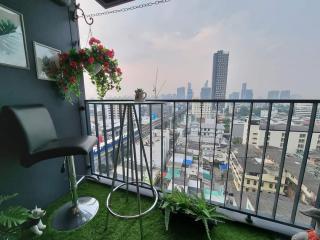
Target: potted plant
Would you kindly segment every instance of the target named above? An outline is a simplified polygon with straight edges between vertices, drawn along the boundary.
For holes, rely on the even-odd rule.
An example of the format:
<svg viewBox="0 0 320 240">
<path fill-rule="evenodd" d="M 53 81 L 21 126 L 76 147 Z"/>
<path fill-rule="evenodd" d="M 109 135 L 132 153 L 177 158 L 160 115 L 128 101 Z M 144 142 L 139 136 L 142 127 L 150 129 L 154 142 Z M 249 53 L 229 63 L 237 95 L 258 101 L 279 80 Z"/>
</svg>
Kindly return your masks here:
<svg viewBox="0 0 320 240">
<path fill-rule="evenodd" d="M 82 48 L 78 50 L 72 48 L 70 51 L 59 54 L 59 59 L 58 64 L 53 64 L 54 60 L 46 62 L 44 62 L 44 70 L 51 78 L 55 79 L 57 83 L 57 87 L 59 91 L 65 99 L 72 103 L 74 97 L 79 97 L 81 94 L 80 83 L 84 70 L 88 73 L 92 82 L 96 87 L 99 99 L 103 99 L 107 91 L 115 88 L 118 92 L 120 89 L 120 83 L 122 79 L 122 72 L 118 65 L 118 61 L 114 57 L 114 51 L 104 47 L 98 39 L 92 37 L 89 42 L 90 48 Z"/>
<path fill-rule="evenodd" d="M 0 240 L 6 240 L 17 239 L 19 236 L 19 231 L 21 230 L 20 226 L 30 217 L 30 213 L 27 209 L 20 206 L 13 206 L 5 209 L 0 209 Z M 0 205 L 4 202 L 9 200 L 17 196 L 17 194 L 13 194 L 11 195 L 0 195 Z"/>
<path fill-rule="evenodd" d="M 203 196 L 201 198 L 197 196 L 191 195 L 177 189 L 174 189 L 172 193 L 165 193 L 160 204 L 160 208 L 164 211 L 165 218 L 165 222 L 166 230 L 168 230 L 170 221 L 171 215 L 175 215 L 179 217 L 190 219 L 191 221 L 202 222 L 204 228 L 208 239 L 211 240 L 210 233 L 210 227 L 220 222 L 221 224 L 223 219 L 228 219 L 227 217 L 221 214 L 216 211 L 216 206 L 207 203 Z"/>
</svg>

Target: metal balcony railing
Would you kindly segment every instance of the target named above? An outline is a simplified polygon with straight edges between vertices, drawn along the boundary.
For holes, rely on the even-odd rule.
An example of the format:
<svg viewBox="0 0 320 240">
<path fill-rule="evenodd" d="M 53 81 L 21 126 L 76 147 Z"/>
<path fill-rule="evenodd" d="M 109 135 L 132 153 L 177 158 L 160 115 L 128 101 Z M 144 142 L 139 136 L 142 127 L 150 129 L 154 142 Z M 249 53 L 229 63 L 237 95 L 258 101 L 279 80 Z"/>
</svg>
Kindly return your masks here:
<svg viewBox="0 0 320 240">
<path fill-rule="evenodd" d="M 147 154 L 153 183 L 159 191 L 172 191 L 175 187 L 188 193 L 202 195 L 209 202 L 229 210 L 296 227 L 312 227 L 315 223 L 298 211 L 314 206 L 319 207 L 320 196 L 319 192 L 320 176 L 320 116 L 318 100 L 156 100 L 166 104 L 153 105 L 137 104 L 138 120 L 143 137 L 143 141 Z M 118 104 L 119 100 L 113 101 L 99 101 L 87 100 L 86 107 L 88 133 L 98 136 L 99 141 L 90 157 L 92 175 L 112 179 L 115 154 L 119 141 L 119 131 L 120 119 L 124 116 L 122 106 Z M 130 156 L 130 150 L 127 146 L 126 130 L 123 131 L 119 160 L 117 164 L 117 177 L 119 181 L 134 180 L 134 168 Z M 138 158 L 139 180 L 147 182 L 147 172 L 143 163 L 140 142 L 137 135 L 136 147 L 139 151 Z"/>
</svg>

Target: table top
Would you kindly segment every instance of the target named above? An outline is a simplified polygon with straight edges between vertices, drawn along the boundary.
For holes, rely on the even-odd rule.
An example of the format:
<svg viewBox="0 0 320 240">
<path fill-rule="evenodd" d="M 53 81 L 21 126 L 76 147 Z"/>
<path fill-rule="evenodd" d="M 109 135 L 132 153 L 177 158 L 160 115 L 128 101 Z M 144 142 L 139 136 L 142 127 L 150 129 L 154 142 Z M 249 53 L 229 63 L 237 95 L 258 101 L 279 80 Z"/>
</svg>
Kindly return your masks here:
<svg viewBox="0 0 320 240">
<path fill-rule="evenodd" d="M 97 101 L 97 103 L 109 104 L 122 105 L 149 105 L 154 104 L 152 105 L 159 104 L 164 104 L 167 102 L 159 101 L 131 101 L 127 100 L 129 101 L 100 101 L 102 102 Z M 94 101 L 93 103 L 95 103 Z"/>
</svg>

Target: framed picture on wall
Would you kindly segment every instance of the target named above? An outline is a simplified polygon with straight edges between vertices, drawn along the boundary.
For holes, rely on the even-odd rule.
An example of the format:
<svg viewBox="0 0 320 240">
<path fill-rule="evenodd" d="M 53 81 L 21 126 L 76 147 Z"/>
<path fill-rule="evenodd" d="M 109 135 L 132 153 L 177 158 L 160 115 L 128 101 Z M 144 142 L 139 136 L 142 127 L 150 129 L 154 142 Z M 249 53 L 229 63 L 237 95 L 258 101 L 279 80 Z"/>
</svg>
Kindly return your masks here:
<svg viewBox="0 0 320 240">
<path fill-rule="evenodd" d="M 0 4 L 0 64 L 20 68 L 29 69 L 29 64 L 27 50 L 23 17 L 23 15 L 19 13 Z"/>
<path fill-rule="evenodd" d="M 54 79 L 50 76 L 50 72 L 54 72 L 59 66 L 59 53 L 61 53 L 61 51 L 57 49 L 47 46 L 33 41 L 34 49 L 35 62 L 36 64 L 37 78 L 43 80 L 49 80 L 54 81 Z"/>
</svg>

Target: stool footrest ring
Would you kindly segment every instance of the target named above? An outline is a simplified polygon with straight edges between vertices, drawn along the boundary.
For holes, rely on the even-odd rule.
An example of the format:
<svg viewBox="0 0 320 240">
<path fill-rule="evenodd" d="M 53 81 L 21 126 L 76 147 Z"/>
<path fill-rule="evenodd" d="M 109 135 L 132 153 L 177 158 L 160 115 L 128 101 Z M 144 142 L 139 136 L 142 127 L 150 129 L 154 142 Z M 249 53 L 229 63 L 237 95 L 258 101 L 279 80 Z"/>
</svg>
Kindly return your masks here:
<svg viewBox="0 0 320 240">
<path fill-rule="evenodd" d="M 108 210 L 113 216 L 125 219 L 132 219 L 141 217 L 145 215 L 155 208 L 156 205 L 158 201 L 158 193 L 154 186 L 151 187 L 151 185 L 147 183 L 139 181 L 138 184 L 150 186 L 150 187 L 154 194 L 155 198 L 153 203 L 151 207 L 143 212 L 139 214 L 133 215 L 122 215 L 118 213 L 111 209 L 110 204 L 112 193 L 116 191 L 123 186 L 130 184 L 137 183 L 136 181 L 130 181 L 132 182 L 124 183 L 123 183 L 114 188 L 108 195 L 106 202 L 106 206 Z"/>
</svg>

